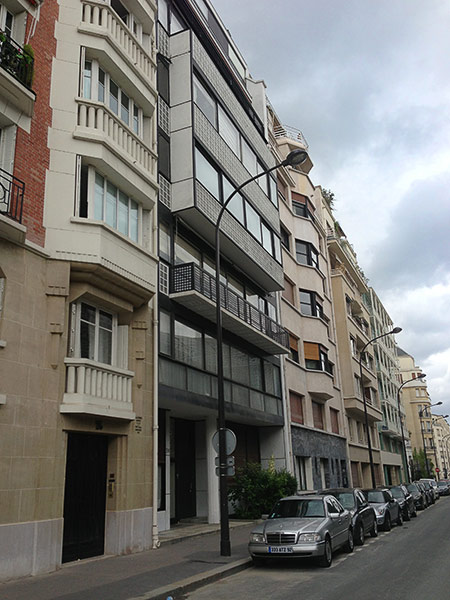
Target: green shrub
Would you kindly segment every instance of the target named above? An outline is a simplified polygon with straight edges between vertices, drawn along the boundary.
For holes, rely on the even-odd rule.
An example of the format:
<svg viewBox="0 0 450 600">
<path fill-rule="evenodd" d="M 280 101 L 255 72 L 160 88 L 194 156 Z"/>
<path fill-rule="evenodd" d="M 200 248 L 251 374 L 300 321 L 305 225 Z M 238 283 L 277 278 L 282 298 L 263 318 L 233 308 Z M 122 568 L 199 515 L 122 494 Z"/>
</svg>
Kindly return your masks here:
<svg viewBox="0 0 450 600">
<path fill-rule="evenodd" d="M 270 512 L 276 502 L 282 497 L 294 494 L 297 488 L 297 482 L 294 476 L 289 473 L 285 470 L 276 471 L 272 466 L 267 469 L 263 469 L 259 463 L 249 463 L 243 468 L 238 470 L 236 477 L 232 487 L 229 492 L 229 498 L 234 508 L 234 513 L 237 518 L 255 519 L 260 518 L 262 514 Z"/>
</svg>

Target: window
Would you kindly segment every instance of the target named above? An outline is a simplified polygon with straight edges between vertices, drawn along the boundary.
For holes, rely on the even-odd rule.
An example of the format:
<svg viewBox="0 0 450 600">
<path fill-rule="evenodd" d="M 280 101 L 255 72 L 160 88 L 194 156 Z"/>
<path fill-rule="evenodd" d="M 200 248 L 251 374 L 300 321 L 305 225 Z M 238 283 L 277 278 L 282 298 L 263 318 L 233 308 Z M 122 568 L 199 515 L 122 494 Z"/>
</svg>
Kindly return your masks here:
<svg viewBox="0 0 450 600">
<path fill-rule="evenodd" d="M 299 263 L 312 266 L 319 268 L 318 256 L 318 252 L 310 242 L 304 242 L 300 240 L 296 240 L 296 259 Z"/>
<path fill-rule="evenodd" d="M 216 199 L 220 200 L 219 185 L 219 173 L 199 150 L 197 148 L 195 151 L 196 177 L 197 179 Z"/>
<path fill-rule="evenodd" d="M 297 216 L 307 217 L 307 213 L 306 204 L 293 200 L 292 201 L 292 207 L 293 213 Z"/>
<path fill-rule="evenodd" d="M 215 101 L 198 79 L 194 74 L 193 83 L 194 97 L 194 101 L 206 117 L 214 127 L 217 127 L 217 118 L 216 105 Z M 225 141 L 227 141 L 225 137 Z"/>
<path fill-rule="evenodd" d="M 223 109 L 219 105 L 218 112 L 219 133 L 224 140 L 237 156 L 240 157 L 240 135 L 238 129 L 234 125 Z"/>
<path fill-rule="evenodd" d="M 139 231 L 139 207 L 137 203 L 99 173 L 95 173 L 94 214 L 94 218 L 104 222 L 124 235 L 138 243 Z"/>
<path fill-rule="evenodd" d="M 171 319 L 170 314 L 164 311 L 160 311 L 160 319 L 159 317 L 160 325 L 159 329 L 160 345 L 160 352 L 164 354 L 170 355 L 172 350 L 171 340 L 172 342 L 171 333 Z"/>
<path fill-rule="evenodd" d="M 290 234 L 282 225 L 280 228 L 281 242 L 281 243 L 289 252 L 290 250 Z"/>
<path fill-rule="evenodd" d="M 291 359 L 296 362 L 299 363 L 298 341 L 298 338 L 290 334 L 289 336 L 290 356 Z"/>
<path fill-rule="evenodd" d="M 322 404 L 320 404 L 314 401 L 312 401 L 313 423 L 315 428 L 324 430 L 323 413 L 323 408 Z"/>
<path fill-rule="evenodd" d="M 300 290 L 300 309 L 301 313 L 305 315 L 318 317 L 324 319 L 324 315 L 321 300 L 315 292 L 308 291 L 304 290 Z"/>
<path fill-rule="evenodd" d="M 302 424 L 304 423 L 303 406 L 303 397 L 295 392 L 290 391 L 289 395 L 291 414 L 291 421 L 297 423 Z"/>
<path fill-rule="evenodd" d="M 174 328 L 174 347 L 175 359 L 176 359 L 186 364 L 202 369 L 203 367 L 203 346 L 202 333 L 199 331 L 176 320 Z"/>
<path fill-rule="evenodd" d="M 76 356 L 102 363 L 112 365 L 113 361 L 114 350 L 113 346 L 115 333 L 117 325 L 116 317 L 111 313 L 84 302 L 79 302 L 73 306 L 76 316 L 76 335 L 77 339 L 75 352 Z"/>
<path fill-rule="evenodd" d="M 284 281 L 284 288 L 282 292 L 282 296 L 289 302 L 293 305 L 295 305 L 294 292 L 294 285 L 288 280 L 287 280 L 285 276 Z"/>
<path fill-rule="evenodd" d="M 201 265 L 201 254 L 195 247 L 182 237 L 177 237 L 175 241 L 175 264 L 179 264 L 194 263 L 199 266 Z"/>
<path fill-rule="evenodd" d="M 326 348 L 316 343 L 304 342 L 305 361 L 305 365 L 307 369 L 324 371 L 332 375 L 333 373 L 333 364 L 329 361 Z"/>
<path fill-rule="evenodd" d="M 247 201 L 245 201 L 245 208 L 247 220 L 247 228 L 250 233 L 261 243 L 261 220 L 259 215 Z"/>
<path fill-rule="evenodd" d="M 143 129 L 142 123 L 143 115 L 143 111 L 133 99 L 114 81 L 111 78 L 107 72 L 101 68 L 97 60 L 86 59 L 84 62 L 83 71 L 82 94 L 84 98 L 95 100 L 106 104 L 114 114 L 140 137 L 142 137 Z"/>
<path fill-rule="evenodd" d="M 351 335 L 350 338 L 350 343 L 352 356 L 357 357 L 357 353 L 356 340 Z"/>
<path fill-rule="evenodd" d="M 330 409 L 330 410 L 331 432 L 338 434 L 340 433 L 339 426 L 339 411 L 335 409 L 331 408 Z"/>
<path fill-rule="evenodd" d="M 253 176 L 257 175 L 257 160 L 255 154 L 246 141 L 242 139 L 242 161 L 244 165 L 252 177 Z"/>
</svg>

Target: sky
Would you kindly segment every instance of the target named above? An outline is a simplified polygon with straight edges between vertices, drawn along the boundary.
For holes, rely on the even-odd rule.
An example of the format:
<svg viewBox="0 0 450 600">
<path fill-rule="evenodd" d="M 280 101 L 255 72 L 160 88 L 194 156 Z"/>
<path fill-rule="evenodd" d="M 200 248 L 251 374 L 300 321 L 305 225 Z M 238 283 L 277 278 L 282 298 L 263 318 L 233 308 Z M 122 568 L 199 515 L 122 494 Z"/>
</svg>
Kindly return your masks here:
<svg viewBox="0 0 450 600">
<path fill-rule="evenodd" d="M 443 401 L 443 405 L 433 410 L 438 414 L 450 414 L 450 20 L 450 2 L 445 0 L 246 0 L 211 0 L 247 63 L 252 77 L 265 80 L 269 99 L 283 124 L 300 129 L 306 138 L 314 166 L 310 174 L 313 183 L 333 191 L 335 198 L 335 214 L 357 254 L 359 263 L 393 320 L 403 331 L 395 338 L 426 375 L 431 402 Z"/>
</svg>

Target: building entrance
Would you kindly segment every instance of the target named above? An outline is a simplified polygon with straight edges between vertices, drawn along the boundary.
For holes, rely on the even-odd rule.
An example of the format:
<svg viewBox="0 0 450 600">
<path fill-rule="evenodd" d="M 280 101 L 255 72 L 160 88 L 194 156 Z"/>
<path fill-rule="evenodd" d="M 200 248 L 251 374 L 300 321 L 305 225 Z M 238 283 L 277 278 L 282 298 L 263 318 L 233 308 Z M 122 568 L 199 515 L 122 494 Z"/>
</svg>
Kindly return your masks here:
<svg viewBox="0 0 450 600">
<path fill-rule="evenodd" d="M 64 522 L 62 563 L 95 556 L 102 555 L 104 551 L 107 457 L 108 437 L 99 435 L 69 433 L 68 438 L 64 506 Z"/>
<path fill-rule="evenodd" d="M 196 458 L 195 453 L 195 422 L 182 419 L 174 419 L 175 467 L 175 519 L 178 520 L 196 516 L 196 483 L 195 462 Z"/>
</svg>

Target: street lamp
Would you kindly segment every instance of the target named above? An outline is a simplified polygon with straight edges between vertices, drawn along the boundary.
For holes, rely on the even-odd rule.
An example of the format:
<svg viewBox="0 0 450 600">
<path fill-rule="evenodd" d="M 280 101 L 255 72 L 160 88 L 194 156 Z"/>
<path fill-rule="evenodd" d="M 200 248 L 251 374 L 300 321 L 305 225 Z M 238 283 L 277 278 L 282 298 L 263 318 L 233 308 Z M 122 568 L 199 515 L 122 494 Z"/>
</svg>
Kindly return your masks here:
<svg viewBox="0 0 450 600">
<path fill-rule="evenodd" d="M 307 160 L 308 154 L 303 150 L 297 149 L 290 152 L 282 162 L 250 178 L 236 188 L 224 202 L 219 212 L 215 227 L 215 256 L 216 260 L 215 275 L 216 328 L 217 354 L 218 414 L 219 448 L 219 486 L 220 508 L 220 550 L 221 556 L 231 556 L 231 549 L 229 531 L 228 496 L 225 414 L 222 336 L 222 315 L 220 285 L 220 265 L 221 261 L 220 246 L 220 226 L 223 215 L 228 205 L 232 199 L 240 190 L 253 181 L 265 175 L 278 168 L 285 166 L 298 166 Z"/>
<path fill-rule="evenodd" d="M 408 464 L 407 459 L 405 439 L 403 427 L 403 422 L 401 416 L 401 409 L 400 394 L 401 390 L 406 384 L 419 379 L 423 379 L 427 376 L 424 372 L 416 378 L 412 378 L 402 383 L 402 385 L 398 388 L 397 393 L 397 400 L 398 410 L 400 421 L 401 427 L 402 443 L 403 453 L 403 457 L 407 482 L 408 484 L 410 481 L 410 477 Z"/>
<path fill-rule="evenodd" d="M 442 405 L 442 401 L 439 401 L 439 402 L 426 406 L 420 410 L 419 411 L 419 417 L 420 421 L 422 438 L 424 454 L 425 464 L 426 470 L 429 478 L 430 477 L 431 477 L 428 459 L 426 452 L 426 447 L 424 433 L 423 421 L 422 421 L 424 413 L 426 413 L 430 408 L 435 406 Z"/>
<path fill-rule="evenodd" d="M 380 338 L 385 337 L 391 334 L 396 334 L 401 332 L 403 328 L 396 327 L 388 332 L 375 337 L 367 342 L 362 349 L 359 356 L 359 361 L 360 379 L 362 396 L 364 409 L 365 421 L 365 427 L 367 436 L 369 459 L 371 474 L 372 483 L 372 487 L 375 488 L 376 484 L 375 473 L 370 435 L 368 419 L 367 404 L 364 388 L 363 381 L 362 361 L 362 357 L 364 353 L 366 348 L 372 343 Z"/>
</svg>

